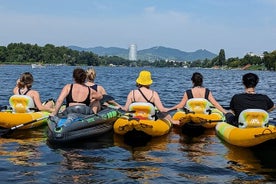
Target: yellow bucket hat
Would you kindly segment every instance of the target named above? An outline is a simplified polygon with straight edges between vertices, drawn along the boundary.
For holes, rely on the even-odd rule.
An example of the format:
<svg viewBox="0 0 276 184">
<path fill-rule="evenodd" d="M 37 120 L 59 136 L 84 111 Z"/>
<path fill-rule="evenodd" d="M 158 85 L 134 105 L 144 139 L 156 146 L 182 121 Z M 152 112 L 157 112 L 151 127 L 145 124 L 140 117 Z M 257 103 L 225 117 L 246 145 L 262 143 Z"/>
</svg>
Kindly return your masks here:
<svg viewBox="0 0 276 184">
<path fill-rule="evenodd" d="M 152 74 L 148 71 L 144 71 L 146 70 L 142 71 L 141 71 L 136 81 L 138 84 L 147 86 L 152 84 L 153 80 L 152 82 L 151 75 Z"/>
</svg>

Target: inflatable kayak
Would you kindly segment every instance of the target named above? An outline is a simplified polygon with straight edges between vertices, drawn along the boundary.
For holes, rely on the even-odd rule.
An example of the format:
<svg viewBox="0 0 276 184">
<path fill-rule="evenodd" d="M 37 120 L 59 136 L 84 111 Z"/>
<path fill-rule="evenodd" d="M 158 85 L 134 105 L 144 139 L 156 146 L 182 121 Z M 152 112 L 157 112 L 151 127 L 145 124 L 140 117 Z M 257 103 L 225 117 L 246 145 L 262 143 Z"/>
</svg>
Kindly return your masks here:
<svg viewBox="0 0 276 184">
<path fill-rule="evenodd" d="M 120 116 L 119 111 L 113 108 L 107 107 L 96 114 L 93 114 L 90 107 L 83 105 L 79 105 L 73 106 L 67 108 L 61 113 L 56 116 L 49 118 L 48 123 L 47 137 L 49 142 L 54 144 L 65 143 L 69 143 L 73 142 L 77 140 L 98 136 L 111 130 L 112 130 L 114 121 Z"/>
<path fill-rule="evenodd" d="M 136 102 L 131 104 L 129 108 L 129 112 L 126 113 L 115 121 L 113 128 L 115 133 L 120 135 L 124 135 L 134 133 L 132 134 L 137 134 L 137 132 L 141 132 L 152 137 L 159 136 L 166 134 L 170 131 L 172 125 L 169 121 L 160 117 L 156 116 L 155 108 L 151 103 L 143 102 Z"/>
<path fill-rule="evenodd" d="M 234 126 L 225 122 L 217 124 L 215 130 L 216 128 L 216 133 L 218 137 L 227 142 L 230 144 L 242 147 L 250 147 L 259 145 L 273 139 L 276 139 L 276 129 L 275 125 L 270 124 L 269 121 L 269 116 L 267 112 L 263 110 L 257 109 L 249 109 L 242 112 L 239 117 L 239 127 Z"/>
<path fill-rule="evenodd" d="M 184 109 L 178 109 L 178 111 L 173 115 L 173 119 L 175 120 L 179 120 L 180 122 L 181 127 L 185 127 L 186 128 L 191 127 L 196 128 L 194 127 L 203 128 L 213 128 L 218 124 L 216 123 L 224 121 L 224 116 L 222 112 L 212 106 L 212 104 L 207 100 L 203 98 L 193 98 L 188 100 Z"/>
<path fill-rule="evenodd" d="M 5 107 L 7 108 L 2 108 L 0 114 L 0 127 L 5 128 L 10 128 L 14 127 L 19 126 L 21 127 L 18 129 L 28 129 L 48 124 L 47 123 L 47 118 L 49 114 L 48 112 L 44 111 L 35 111 L 35 108 L 34 103 L 31 97 L 24 95 L 12 95 L 9 100 L 10 106 Z M 24 126 L 20 126 L 20 125 L 24 124 Z M 28 122 L 32 122 L 33 123 L 28 123 Z"/>
</svg>

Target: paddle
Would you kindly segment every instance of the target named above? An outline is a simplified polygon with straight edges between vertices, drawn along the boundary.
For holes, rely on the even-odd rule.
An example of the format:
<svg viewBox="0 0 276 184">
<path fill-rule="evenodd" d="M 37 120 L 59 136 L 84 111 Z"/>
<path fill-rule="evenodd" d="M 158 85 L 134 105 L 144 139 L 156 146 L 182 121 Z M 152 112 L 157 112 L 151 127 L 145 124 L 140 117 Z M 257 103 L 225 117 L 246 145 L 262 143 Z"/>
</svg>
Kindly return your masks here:
<svg viewBox="0 0 276 184">
<path fill-rule="evenodd" d="M 20 124 L 16 126 L 12 127 L 9 129 L 0 129 L 0 137 L 5 137 L 10 134 L 15 130 L 21 127 L 23 127 L 36 122 L 47 118 L 50 116 L 46 116 L 36 119 L 33 120 L 25 123 Z"/>
<path fill-rule="evenodd" d="M 9 106 L 5 105 L 6 106 L 0 106 L 0 111 L 1 111 L 4 110 L 2 111 L 6 110 L 10 110 Z"/>
</svg>

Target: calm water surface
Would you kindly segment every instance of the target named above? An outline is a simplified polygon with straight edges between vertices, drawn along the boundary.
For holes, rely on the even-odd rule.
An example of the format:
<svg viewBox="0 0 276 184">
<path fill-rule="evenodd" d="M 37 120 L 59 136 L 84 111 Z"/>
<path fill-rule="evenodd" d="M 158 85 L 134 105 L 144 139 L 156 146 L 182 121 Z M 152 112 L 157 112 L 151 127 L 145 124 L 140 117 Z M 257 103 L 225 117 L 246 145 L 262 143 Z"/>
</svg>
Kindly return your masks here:
<svg viewBox="0 0 276 184">
<path fill-rule="evenodd" d="M 12 138 L 0 138 L 0 173 L 1 183 L 127 183 L 246 183 L 276 183 L 276 146 L 268 145 L 255 148 L 239 148 L 225 143 L 216 137 L 214 130 L 208 130 L 203 135 L 196 137 L 187 137 L 174 127 L 168 135 L 152 139 L 143 146 L 135 147 L 125 144 L 122 137 L 115 135 L 111 132 L 101 137 L 88 140 L 69 147 L 58 148 L 48 144 L 45 135 L 46 126 L 38 129 L 23 131 L 15 131 Z M 135 80 L 142 69 L 146 69 L 152 72 L 153 83 L 152 88 L 158 91 L 165 106 L 170 107 L 176 104 L 181 98 L 185 90 L 191 87 L 190 79 L 193 72 L 198 71 L 204 75 L 204 85 L 210 89 L 218 101 L 224 106 L 228 106 L 232 95 L 243 91 L 241 76 L 247 71 L 232 70 L 189 69 L 177 68 L 139 68 L 117 67 L 96 67 L 97 75 L 97 82 L 101 83 L 106 89 L 120 104 L 124 104 L 128 92 L 135 87 Z M 29 71 L 34 75 L 35 81 L 33 88 L 40 91 L 42 100 L 50 98 L 57 98 L 62 87 L 66 84 L 72 82 L 72 72 L 75 67 L 63 66 L 50 66 L 40 69 L 33 69 L 29 66 L 2 66 L 0 68 L 0 105 L 7 105 L 9 97 L 17 79 L 22 72 Z M 258 92 L 268 94 L 276 103 L 276 72 L 255 71 L 260 77 L 260 82 L 257 88 Z M 276 111 L 269 115 L 276 118 Z"/>
</svg>

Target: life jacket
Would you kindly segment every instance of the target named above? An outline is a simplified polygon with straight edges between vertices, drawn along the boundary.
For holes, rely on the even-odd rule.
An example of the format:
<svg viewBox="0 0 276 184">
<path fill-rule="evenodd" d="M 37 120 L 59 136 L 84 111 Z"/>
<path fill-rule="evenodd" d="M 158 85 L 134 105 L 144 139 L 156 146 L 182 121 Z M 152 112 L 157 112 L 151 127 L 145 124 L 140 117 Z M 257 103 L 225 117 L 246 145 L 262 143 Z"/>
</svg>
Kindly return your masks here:
<svg viewBox="0 0 276 184">
<path fill-rule="evenodd" d="M 146 102 L 135 102 L 129 105 L 129 111 L 133 111 L 133 113 L 131 113 L 133 118 L 136 118 L 146 120 L 144 119 L 154 120 L 155 118 L 155 106 L 154 108 L 153 104 Z"/>
<path fill-rule="evenodd" d="M 264 110 L 260 109 L 245 109 L 247 110 L 243 110 L 240 114 L 238 120 L 239 125 L 237 126 L 240 128 L 250 128 L 263 127 L 267 127 L 268 125 L 269 118 L 269 114 Z"/>
<path fill-rule="evenodd" d="M 203 114 L 210 114 L 211 112 L 210 103 L 207 99 L 203 98 L 193 98 L 189 99 L 186 103 L 186 108 L 190 113 Z"/>
<path fill-rule="evenodd" d="M 9 103 L 12 108 L 13 112 L 18 113 L 25 113 L 34 112 L 35 107 L 33 99 L 29 96 L 25 95 L 12 95 L 9 99 Z"/>
</svg>

